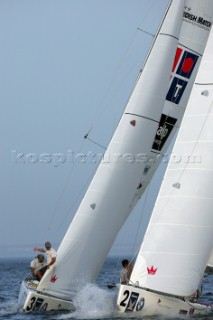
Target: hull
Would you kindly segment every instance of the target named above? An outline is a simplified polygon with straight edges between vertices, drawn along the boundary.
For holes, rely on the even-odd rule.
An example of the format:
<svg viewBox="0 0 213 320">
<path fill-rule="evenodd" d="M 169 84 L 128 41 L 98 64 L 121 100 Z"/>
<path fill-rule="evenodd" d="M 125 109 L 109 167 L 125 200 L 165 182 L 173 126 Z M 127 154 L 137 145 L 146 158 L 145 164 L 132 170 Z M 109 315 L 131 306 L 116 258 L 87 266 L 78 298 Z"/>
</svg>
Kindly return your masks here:
<svg viewBox="0 0 213 320">
<path fill-rule="evenodd" d="M 37 284 L 35 282 L 29 281 L 23 281 L 21 285 L 21 287 L 18 299 L 18 304 L 20 311 L 26 312 L 39 311 L 65 310 L 74 311 L 75 309 L 74 305 L 72 301 L 65 300 L 47 295 L 44 294 L 40 292 L 36 291 Z"/>
<path fill-rule="evenodd" d="M 169 296 L 162 293 L 158 293 L 149 291 L 145 289 L 140 288 L 129 285 L 121 285 L 117 301 L 117 307 L 118 311 L 125 312 L 137 312 L 139 316 L 158 315 L 171 316 L 184 315 L 207 314 L 213 310 L 213 305 L 206 305 L 201 303 L 193 302 L 195 303 L 173 296 Z"/>
</svg>

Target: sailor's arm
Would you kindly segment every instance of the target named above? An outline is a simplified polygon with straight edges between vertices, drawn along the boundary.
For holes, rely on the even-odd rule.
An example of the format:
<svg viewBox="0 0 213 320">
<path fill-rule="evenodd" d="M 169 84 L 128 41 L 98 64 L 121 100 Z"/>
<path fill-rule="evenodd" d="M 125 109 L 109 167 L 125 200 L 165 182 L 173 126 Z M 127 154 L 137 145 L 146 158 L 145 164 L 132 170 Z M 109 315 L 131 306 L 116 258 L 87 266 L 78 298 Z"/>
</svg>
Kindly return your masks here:
<svg viewBox="0 0 213 320">
<path fill-rule="evenodd" d="M 47 269 L 52 265 L 55 263 L 56 259 L 56 257 L 52 257 L 51 260 L 51 262 L 47 265 Z"/>
<path fill-rule="evenodd" d="M 34 251 L 45 252 L 46 252 L 46 250 L 42 248 L 35 247 L 34 250 Z"/>
<path fill-rule="evenodd" d="M 32 276 L 35 276 L 35 268 L 31 267 L 31 270 Z"/>
</svg>

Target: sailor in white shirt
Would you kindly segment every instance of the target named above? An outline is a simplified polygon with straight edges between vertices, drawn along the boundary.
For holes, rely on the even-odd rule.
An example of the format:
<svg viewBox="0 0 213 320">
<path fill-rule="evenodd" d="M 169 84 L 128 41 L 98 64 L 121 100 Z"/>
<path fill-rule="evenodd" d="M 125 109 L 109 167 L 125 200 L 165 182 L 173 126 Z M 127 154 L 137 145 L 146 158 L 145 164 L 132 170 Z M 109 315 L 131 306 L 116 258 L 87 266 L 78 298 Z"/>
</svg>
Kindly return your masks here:
<svg viewBox="0 0 213 320">
<path fill-rule="evenodd" d="M 36 258 L 33 260 L 32 260 L 30 264 L 31 270 L 32 275 L 34 279 L 40 281 L 42 277 L 46 270 L 46 262 L 45 262 L 43 254 L 38 254 Z"/>
<path fill-rule="evenodd" d="M 46 250 L 41 248 L 35 247 L 34 250 L 37 251 L 41 252 L 45 252 L 47 257 L 47 263 L 46 267 L 47 269 L 52 265 L 54 264 L 56 260 L 57 253 L 51 246 L 51 244 L 48 240 L 46 243 L 45 241 L 45 246 Z"/>
</svg>

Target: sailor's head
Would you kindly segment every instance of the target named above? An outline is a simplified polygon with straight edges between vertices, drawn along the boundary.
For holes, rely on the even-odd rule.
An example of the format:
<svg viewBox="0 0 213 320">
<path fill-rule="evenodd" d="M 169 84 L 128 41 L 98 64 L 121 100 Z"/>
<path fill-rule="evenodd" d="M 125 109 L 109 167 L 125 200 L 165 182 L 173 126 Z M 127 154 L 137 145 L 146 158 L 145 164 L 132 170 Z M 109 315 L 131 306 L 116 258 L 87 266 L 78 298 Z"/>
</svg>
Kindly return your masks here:
<svg viewBox="0 0 213 320">
<path fill-rule="evenodd" d="M 45 241 L 45 247 L 47 250 L 51 249 L 51 244 L 48 240 L 46 243 Z"/>
<path fill-rule="evenodd" d="M 122 260 L 122 265 L 124 268 L 128 267 L 129 263 L 130 262 L 126 259 Z"/>
<path fill-rule="evenodd" d="M 37 257 L 39 261 L 39 262 L 43 262 L 44 260 L 44 255 L 42 254 L 38 254 Z"/>
</svg>

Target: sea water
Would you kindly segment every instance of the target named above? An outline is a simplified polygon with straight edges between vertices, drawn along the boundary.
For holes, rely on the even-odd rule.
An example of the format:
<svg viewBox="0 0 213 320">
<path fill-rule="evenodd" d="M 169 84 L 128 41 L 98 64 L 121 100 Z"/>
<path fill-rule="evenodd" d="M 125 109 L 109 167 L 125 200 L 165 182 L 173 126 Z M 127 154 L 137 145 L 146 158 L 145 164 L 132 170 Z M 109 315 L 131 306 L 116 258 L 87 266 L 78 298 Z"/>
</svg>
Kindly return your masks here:
<svg viewBox="0 0 213 320">
<path fill-rule="evenodd" d="M 92 319 L 96 320 L 100 319 L 127 320 L 131 319 L 138 320 L 137 315 L 133 314 L 123 314 L 117 313 L 115 308 L 116 296 L 116 290 L 107 288 L 107 284 L 110 282 L 119 280 L 120 264 L 120 259 L 110 257 L 107 260 L 98 278 L 96 286 L 91 284 L 86 286 L 76 297 L 77 310 L 73 313 L 65 312 L 32 313 L 28 314 L 24 313 L 18 311 L 17 300 L 22 279 L 24 279 L 29 273 L 29 269 L 30 259 L 0 259 L 0 320 L 10 319 L 15 320 L 50 320 L 73 319 Z M 204 302 L 213 304 L 213 275 L 209 275 L 204 281 L 203 290 Z M 194 316 L 190 319 L 209 320 L 213 320 L 213 312 L 207 316 Z M 153 316 L 144 318 L 142 320 L 162 320 L 166 317 Z M 180 320 L 180 317 L 172 319 Z"/>
</svg>

